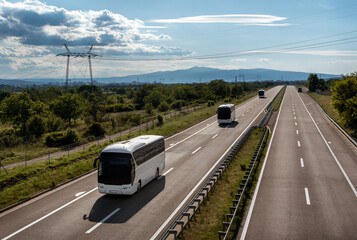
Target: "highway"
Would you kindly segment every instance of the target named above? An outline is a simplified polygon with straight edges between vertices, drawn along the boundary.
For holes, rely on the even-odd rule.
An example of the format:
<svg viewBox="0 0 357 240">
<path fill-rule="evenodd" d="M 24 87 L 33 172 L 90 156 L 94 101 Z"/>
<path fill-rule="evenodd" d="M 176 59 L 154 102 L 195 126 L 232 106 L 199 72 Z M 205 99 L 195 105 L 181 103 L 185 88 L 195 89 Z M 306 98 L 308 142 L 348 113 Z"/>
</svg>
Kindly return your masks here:
<svg viewBox="0 0 357 240">
<path fill-rule="evenodd" d="M 227 126 L 217 126 L 216 115 L 200 123 L 165 140 L 166 150 L 166 167 L 159 179 L 153 181 L 132 196 L 111 196 L 99 194 L 97 190 L 97 173 L 94 172 L 18 206 L 6 212 L 0 214 L 0 239 L 141 239 L 157 239 L 169 225 L 173 219 L 190 199 L 209 173 L 228 149 L 247 128 L 253 124 L 257 124 L 258 116 L 262 114 L 266 106 L 282 87 L 276 87 L 266 92 L 266 99 L 255 97 L 240 105 L 236 109 L 236 116 L 237 122 Z"/>
<path fill-rule="evenodd" d="M 238 239 L 357 239 L 357 150 L 324 115 L 319 107 L 305 93 L 298 93 L 295 87 L 289 86 L 286 91 L 280 112 L 277 119 L 277 124 L 272 135 L 272 140 L 267 153 L 252 201 L 239 233 Z"/>
</svg>

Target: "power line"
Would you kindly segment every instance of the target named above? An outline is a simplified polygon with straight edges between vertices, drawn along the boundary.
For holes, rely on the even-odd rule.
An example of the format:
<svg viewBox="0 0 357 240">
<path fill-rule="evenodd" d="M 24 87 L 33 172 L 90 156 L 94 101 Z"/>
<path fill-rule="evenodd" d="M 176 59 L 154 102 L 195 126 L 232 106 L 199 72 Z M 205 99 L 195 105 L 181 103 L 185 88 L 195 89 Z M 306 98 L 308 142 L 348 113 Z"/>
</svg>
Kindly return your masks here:
<svg viewBox="0 0 357 240">
<path fill-rule="evenodd" d="M 102 60 L 117 61 L 129 61 L 127 62 L 136 61 L 173 61 L 196 60 L 201 60 L 223 58 L 227 58 L 239 56 L 247 56 L 254 55 L 262 53 L 258 51 L 271 51 L 268 53 L 280 52 L 303 49 L 321 47 L 337 45 L 344 43 L 350 43 L 355 41 L 349 41 L 357 38 L 357 37 L 352 37 L 322 42 L 304 45 L 286 48 L 278 49 L 273 48 L 280 47 L 290 45 L 296 45 L 302 43 L 318 40 L 318 39 L 329 38 L 348 34 L 357 32 L 357 30 L 347 32 L 311 39 L 289 43 L 259 48 L 252 49 L 241 51 L 228 52 L 216 54 L 196 56 L 192 57 L 169 58 L 165 58 L 159 59 L 160 58 L 152 59 L 145 58 L 139 59 L 134 59 L 112 58 L 102 58 Z"/>
</svg>

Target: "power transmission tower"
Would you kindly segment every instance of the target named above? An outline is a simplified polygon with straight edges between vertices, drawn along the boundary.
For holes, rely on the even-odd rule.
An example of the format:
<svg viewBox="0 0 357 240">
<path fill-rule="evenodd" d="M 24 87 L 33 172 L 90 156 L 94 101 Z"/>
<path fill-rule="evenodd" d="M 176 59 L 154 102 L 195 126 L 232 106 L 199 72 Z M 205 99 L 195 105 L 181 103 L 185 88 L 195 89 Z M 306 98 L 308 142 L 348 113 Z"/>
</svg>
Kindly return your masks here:
<svg viewBox="0 0 357 240">
<path fill-rule="evenodd" d="M 66 44 L 64 44 L 65 47 L 67 51 L 68 52 L 57 54 L 57 56 L 67 56 L 67 60 L 66 77 L 65 88 L 67 91 L 68 85 L 68 80 L 69 68 L 70 58 L 71 56 L 77 58 L 75 57 L 80 57 L 85 58 L 83 57 L 88 57 L 89 68 L 90 72 L 90 76 L 91 86 L 93 86 L 93 78 L 92 73 L 91 58 L 93 57 L 100 56 L 91 52 L 93 47 L 93 44 L 90 48 L 87 53 L 75 53 L 70 51 Z"/>
</svg>

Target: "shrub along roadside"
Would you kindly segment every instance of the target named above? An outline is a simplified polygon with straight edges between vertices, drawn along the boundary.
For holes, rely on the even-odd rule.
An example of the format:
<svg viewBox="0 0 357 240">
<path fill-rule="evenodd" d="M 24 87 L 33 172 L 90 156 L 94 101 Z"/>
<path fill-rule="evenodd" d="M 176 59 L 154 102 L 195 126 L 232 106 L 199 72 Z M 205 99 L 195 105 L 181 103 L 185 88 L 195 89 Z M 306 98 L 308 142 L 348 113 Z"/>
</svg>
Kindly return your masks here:
<svg viewBox="0 0 357 240">
<path fill-rule="evenodd" d="M 18 202 L 26 199 L 40 192 L 53 187 L 59 184 L 89 171 L 93 169 L 93 159 L 98 156 L 102 149 L 111 142 L 97 146 L 94 145 L 84 152 L 70 154 L 69 158 L 64 157 L 57 159 L 51 159 L 51 163 L 47 162 L 38 163 L 30 165 L 27 169 L 20 167 L 8 170 L 9 174 L 0 176 L 0 210 Z M 197 123 L 215 114 L 216 110 L 216 106 L 211 106 L 188 114 L 185 113 L 175 119 L 171 118 L 162 125 L 154 127 L 154 129 L 149 129 L 145 131 L 137 132 L 131 134 L 115 140 L 116 141 L 128 139 L 143 134 L 152 134 L 165 136 L 169 136 Z M 253 93 L 235 102 L 237 104 L 242 102 L 257 94 Z"/>
</svg>

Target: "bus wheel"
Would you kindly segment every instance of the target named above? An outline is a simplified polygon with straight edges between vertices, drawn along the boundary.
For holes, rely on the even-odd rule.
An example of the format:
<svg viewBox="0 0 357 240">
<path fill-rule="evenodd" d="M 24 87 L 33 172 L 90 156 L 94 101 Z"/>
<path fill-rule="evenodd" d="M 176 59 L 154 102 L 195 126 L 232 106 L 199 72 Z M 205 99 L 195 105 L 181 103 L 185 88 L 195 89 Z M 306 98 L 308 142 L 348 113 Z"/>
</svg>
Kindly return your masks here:
<svg viewBox="0 0 357 240">
<path fill-rule="evenodd" d="M 160 178 L 159 177 L 159 169 L 157 168 L 155 178 L 156 179 Z"/>
<path fill-rule="evenodd" d="M 139 183 L 137 190 L 138 192 L 141 188 L 141 180 L 139 180 L 138 185 Z"/>
</svg>

